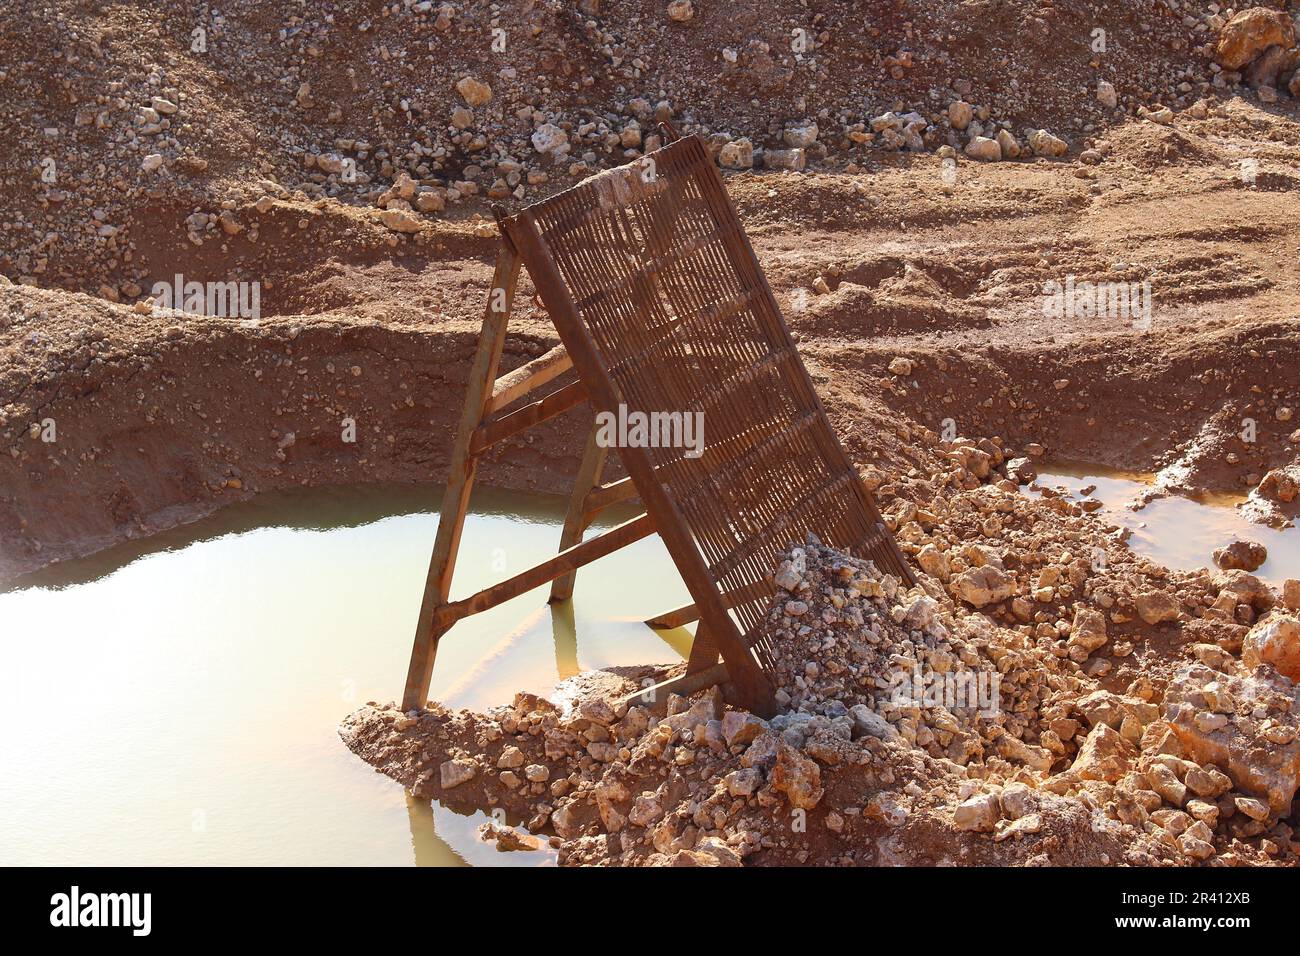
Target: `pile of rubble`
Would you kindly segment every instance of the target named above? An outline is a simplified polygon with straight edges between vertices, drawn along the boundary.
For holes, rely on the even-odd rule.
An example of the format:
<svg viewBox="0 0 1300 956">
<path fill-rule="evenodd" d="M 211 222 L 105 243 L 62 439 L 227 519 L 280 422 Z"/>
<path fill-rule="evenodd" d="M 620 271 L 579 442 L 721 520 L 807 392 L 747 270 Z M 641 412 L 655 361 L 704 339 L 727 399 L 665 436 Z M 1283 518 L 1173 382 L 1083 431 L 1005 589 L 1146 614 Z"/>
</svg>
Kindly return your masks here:
<svg viewBox="0 0 1300 956">
<path fill-rule="evenodd" d="M 1077 154 L 1087 165 L 1102 161 L 1105 129 L 1133 115 L 1170 125 L 1178 110 L 1202 120 L 1215 99 L 1247 83 L 1266 104 L 1300 89 L 1293 15 L 1267 7 L 1192 12 L 1177 5 L 1069 9 L 1020 0 L 993 9 L 908 0 L 865 30 L 852 9 L 811 13 L 803 3 L 668 4 L 651 13 L 631 5 L 526 2 L 512 19 L 493 7 L 421 0 L 338 14 L 293 3 L 234 0 L 220 11 L 196 12 L 179 0 L 163 0 L 142 12 L 67 9 L 55 18 L 25 0 L 3 15 L 29 28 L 0 31 L 0 78 L 9 94 L 0 115 L 34 134 L 16 138 L 6 157 L 0 223 L 12 236 L 0 269 L 18 282 L 83 288 L 115 301 L 138 300 L 149 276 L 132 264 L 159 242 L 148 229 L 163 209 L 191 245 L 253 237 L 277 201 L 297 220 L 338 204 L 365 209 L 394 236 L 416 234 L 463 203 L 527 201 L 660 146 L 656 123 L 671 118 L 684 132 L 703 134 L 724 167 L 785 169 L 871 162 L 871 152 L 922 151 L 989 161 Z M 1071 49 L 1042 65 L 1038 46 L 1049 37 Z M 1108 46 L 1099 22 L 1130 41 Z"/>
<path fill-rule="evenodd" d="M 1300 846 L 1287 819 L 1300 775 L 1300 698 L 1290 678 L 1300 647 L 1300 624 L 1275 610 L 1249 629 L 1236 654 L 1217 643 L 1193 643 L 1187 663 L 1170 662 L 1168 678 L 1144 676 L 1117 692 L 1087 673 L 1086 660 L 1106 642 L 1106 615 L 1081 605 L 1068 625 L 1044 641 L 1028 625 L 1005 626 L 956 599 L 935 576 L 910 589 L 866 563 L 811 541 L 787 554 L 773 575 L 779 589 L 765 625 L 782 650 L 776 673 L 783 712 L 768 721 L 726 706 L 718 689 L 687 698 L 615 700 L 591 693 L 570 709 L 521 693 L 512 706 L 483 715 L 432 707 L 407 714 L 371 705 L 344 721 L 341 735 L 355 752 L 423 797 L 505 813 L 532 834 L 544 835 L 568 864 L 672 865 L 953 863 L 1064 864 L 1294 863 Z M 521 832 L 505 837 L 496 825 L 486 835 L 505 849 L 537 845 Z M 630 693 L 647 674 L 630 674 L 622 689 Z"/>
</svg>

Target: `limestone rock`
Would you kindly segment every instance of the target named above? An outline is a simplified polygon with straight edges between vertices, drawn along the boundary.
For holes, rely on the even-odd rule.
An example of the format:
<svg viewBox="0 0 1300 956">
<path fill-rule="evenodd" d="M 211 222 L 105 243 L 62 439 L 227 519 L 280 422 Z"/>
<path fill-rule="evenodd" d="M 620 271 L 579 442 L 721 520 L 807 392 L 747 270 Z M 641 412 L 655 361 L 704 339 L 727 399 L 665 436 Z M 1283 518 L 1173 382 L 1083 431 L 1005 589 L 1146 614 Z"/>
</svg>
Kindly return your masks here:
<svg viewBox="0 0 1300 956">
<path fill-rule="evenodd" d="M 474 778 L 477 772 L 477 766 L 473 760 L 466 758 L 453 758 L 442 763 L 440 767 L 440 781 L 442 789 L 447 790 L 452 789 L 465 783 Z"/>
<path fill-rule="evenodd" d="M 1130 769 L 1137 755 L 1137 749 L 1118 732 L 1104 722 L 1093 727 L 1085 740 L 1071 769 L 1079 779 L 1116 782 Z"/>
<path fill-rule="evenodd" d="M 979 832 L 992 832 L 1002 816 L 998 795 L 994 793 L 982 793 L 969 798 L 957 806 L 954 812 L 954 822 L 958 829 Z"/>
<path fill-rule="evenodd" d="M 808 810 L 814 808 L 819 802 L 823 794 L 820 782 L 820 768 L 814 760 L 802 756 L 789 744 L 782 742 L 778 749 L 776 761 L 771 773 L 770 781 L 773 788 L 785 794 L 792 807 Z"/>
<path fill-rule="evenodd" d="M 568 151 L 568 134 L 561 128 L 551 123 L 545 123 L 538 127 L 531 136 L 531 142 L 533 146 L 539 153 L 559 155 Z"/>
<path fill-rule="evenodd" d="M 1267 549 L 1262 545 L 1254 541 L 1238 540 L 1223 548 L 1216 549 L 1213 553 L 1213 558 L 1217 566 L 1225 570 L 1243 570 L 1252 573 L 1267 561 Z"/>
<path fill-rule="evenodd" d="M 1214 59 L 1227 70 L 1239 70 L 1270 46 L 1276 44 L 1287 50 L 1293 46 L 1296 40 L 1294 23 L 1289 15 L 1282 11 L 1259 7 L 1254 7 L 1235 14 L 1224 26 L 1214 49 Z"/>
<path fill-rule="evenodd" d="M 496 764 L 498 768 L 508 768 L 512 769 L 520 767 L 524 764 L 525 760 L 523 753 L 516 746 L 507 746 L 503 751 Z"/>
<path fill-rule="evenodd" d="M 872 710 L 866 704 L 856 704 L 848 710 L 853 722 L 853 735 L 855 739 L 865 736 L 886 740 L 899 738 L 898 732 L 884 717 Z"/>
<path fill-rule="evenodd" d="M 1251 671 L 1262 663 L 1271 665 L 1281 674 L 1300 684 L 1300 622 L 1295 617 L 1273 613 L 1253 626 L 1244 639 L 1242 647 L 1242 662 Z"/>
<path fill-rule="evenodd" d="M 1138 595 L 1135 601 L 1136 608 L 1139 615 L 1147 624 L 1153 625 L 1178 619 L 1180 612 L 1179 606 L 1175 599 L 1168 592 L 1160 591 L 1152 591 Z"/>
<path fill-rule="evenodd" d="M 767 167 L 775 169 L 783 169 L 795 171 L 802 171 L 806 165 L 806 151 L 802 148 L 794 148 L 790 149 L 769 149 L 764 152 L 764 162 Z"/>
<path fill-rule="evenodd" d="M 1089 654 L 1104 645 L 1108 639 L 1106 620 L 1101 612 L 1091 608 L 1081 607 L 1076 611 L 1072 625 L 1068 646 L 1081 648 Z"/>
<path fill-rule="evenodd" d="M 1036 469 L 1031 460 L 1027 457 L 1011 458 L 1006 465 L 1007 475 L 1021 484 L 1026 484 L 1035 480 L 1037 476 Z"/>
<path fill-rule="evenodd" d="M 703 855 L 711 857 L 716 861 L 716 865 L 723 867 L 738 867 L 743 865 L 739 854 L 720 838 L 715 836 L 705 836 L 698 842 L 693 852 L 698 855 Z"/>
<path fill-rule="evenodd" d="M 664 816 L 664 811 L 655 793 L 648 791 L 638 795 L 628 815 L 628 821 L 633 825 L 639 827 L 648 827 L 658 822 Z"/>
<path fill-rule="evenodd" d="M 999 130 L 994 138 L 1001 149 L 1001 157 L 1004 159 L 1015 159 L 1021 156 L 1023 150 L 1019 142 L 1014 135 L 1005 129 Z"/>
<path fill-rule="evenodd" d="M 489 85 L 470 77 L 465 77 L 457 82 L 456 87 L 457 91 L 470 108 L 486 105 L 492 98 L 492 91 Z"/>
<path fill-rule="evenodd" d="M 754 148 L 752 142 L 747 138 L 741 138 L 725 144 L 721 149 L 718 156 L 720 165 L 730 169 L 751 169 L 754 162 Z"/>
<path fill-rule="evenodd" d="M 981 136 L 976 136 L 971 139 L 965 149 L 965 153 L 972 158 L 984 162 L 996 162 L 1002 160 L 1002 148 L 996 140 Z"/>
<path fill-rule="evenodd" d="M 977 608 L 1009 598 L 1015 593 L 1015 579 L 1008 573 L 992 565 L 969 568 L 952 579 L 952 586 L 955 596 Z"/>
<path fill-rule="evenodd" d="M 974 110 L 971 104 L 961 100 L 951 103 L 948 109 L 949 120 L 954 129 L 961 131 L 966 130 L 974 117 Z"/>
<path fill-rule="evenodd" d="M 396 207 L 391 207 L 378 212 L 378 216 L 385 226 L 394 231 L 407 234 L 419 232 L 421 228 L 421 219 L 410 210 Z"/>
<path fill-rule="evenodd" d="M 1257 491 L 1260 496 L 1269 500 L 1284 503 L 1289 503 L 1295 500 L 1300 493 L 1300 469 L 1293 465 L 1274 469 L 1266 473 L 1258 486 Z M 1300 76 L 1299 70 L 1296 76 Z"/>
<path fill-rule="evenodd" d="M 925 573 L 944 581 L 948 580 L 950 573 L 950 559 L 946 552 L 940 550 L 933 544 L 926 544 L 916 555 L 917 563 Z"/>
<path fill-rule="evenodd" d="M 727 747 L 733 746 L 748 745 L 767 729 L 767 723 L 761 719 L 745 711 L 730 710 L 725 713 L 721 720 L 721 731 Z"/>
<path fill-rule="evenodd" d="M 672 0 L 668 5 L 667 12 L 670 19 L 676 22 L 680 22 L 684 23 L 692 20 L 694 15 L 692 0 Z"/>
<path fill-rule="evenodd" d="M 816 142 L 819 132 L 816 122 L 806 121 L 802 124 L 785 130 L 783 136 L 786 146 L 793 148 L 806 148 L 811 146 Z"/>
<path fill-rule="evenodd" d="M 1179 670 L 1165 691 L 1165 716 L 1185 750 L 1187 758 L 1204 767 L 1210 764 L 1223 769 L 1240 791 L 1265 799 L 1275 813 L 1288 814 L 1300 777 L 1300 701 L 1294 684 L 1279 678 L 1274 679 L 1258 676 L 1268 672 L 1261 671 L 1247 678 L 1230 677 L 1200 664 L 1193 664 Z M 1207 688 L 1212 697 L 1224 692 L 1236 701 L 1252 701 L 1254 711 L 1269 714 L 1270 729 L 1265 729 L 1257 717 L 1232 715 L 1219 727 L 1207 727 L 1195 718 L 1210 711 Z"/>
<path fill-rule="evenodd" d="M 1068 143 L 1044 129 L 1039 129 L 1032 132 L 1029 137 L 1029 144 L 1035 155 L 1039 156 L 1056 157 L 1064 155 L 1068 150 Z"/>
</svg>

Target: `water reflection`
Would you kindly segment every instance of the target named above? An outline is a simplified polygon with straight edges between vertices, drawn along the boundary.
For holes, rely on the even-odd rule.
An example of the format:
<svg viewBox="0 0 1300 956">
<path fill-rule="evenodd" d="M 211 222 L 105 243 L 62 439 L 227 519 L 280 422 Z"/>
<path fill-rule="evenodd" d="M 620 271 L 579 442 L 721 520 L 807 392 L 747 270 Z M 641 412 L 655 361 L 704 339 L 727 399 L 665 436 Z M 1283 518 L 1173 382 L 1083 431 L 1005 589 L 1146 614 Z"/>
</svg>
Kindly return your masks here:
<svg viewBox="0 0 1300 956">
<path fill-rule="evenodd" d="M 1102 503 L 1097 516 L 1129 532 L 1128 545 L 1135 552 L 1174 570 L 1215 569 L 1212 552 L 1238 539 L 1258 542 L 1267 548 L 1268 560 L 1254 573 L 1277 588 L 1287 579 L 1300 577 L 1300 532 L 1295 527 L 1277 529 L 1248 520 L 1236 508 L 1246 499 L 1223 495 L 1209 495 L 1196 499 L 1173 495 L 1151 499 L 1154 475 L 1109 470 L 1095 465 L 1054 463 L 1043 467 L 1034 486 L 1062 491 L 1074 502 L 1090 497 Z"/>
<path fill-rule="evenodd" d="M 436 525 L 437 489 L 335 490 L 269 497 L 233 507 L 193 526 L 30 576 L 0 595 L 0 672 L 8 676 L 7 729 L 0 737 L 0 846 L 11 864 L 304 864 L 542 865 L 549 851 L 502 853 L 476 836 L 483 814 L 466 816 L 437 805 L 413 808 L 400 788 L 347 752 L 334 733 L 338 720 L 368 700 L 390 701 L 399 695 Z M 690 598 L 656 536 L 580 570 L 574 599 L 551 608 L 544 587 L 457 625 L 442 641 L 431 695 L 453 706 L 485 708 L 509 702 L 518 689 L 549 694 L 558 681 L 584 669 L 671 661 L 689 647 L 689 632 L 657 634 L 640 622 Z M 556 553 L 565 499 L 484 491 L 474 496 L 452 595 L 458 598 Z M 592 533 L 627 516 L 615 510 Z"/>
</svg>

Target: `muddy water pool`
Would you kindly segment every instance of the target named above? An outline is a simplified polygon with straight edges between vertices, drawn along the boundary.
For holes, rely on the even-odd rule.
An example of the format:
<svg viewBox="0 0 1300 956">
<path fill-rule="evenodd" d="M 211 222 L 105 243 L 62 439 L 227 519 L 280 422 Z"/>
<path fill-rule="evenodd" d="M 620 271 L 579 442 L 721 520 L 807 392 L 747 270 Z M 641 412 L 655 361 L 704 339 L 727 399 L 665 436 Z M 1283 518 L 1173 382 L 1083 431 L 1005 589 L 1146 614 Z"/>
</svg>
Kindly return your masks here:
<svg viewBox="0 0 1300 956">
<path fill-rule="evenodd" d="M 1089 496 L 1103 503 L 1096 516 L 1131 532 L 1127 545 L 1135 552 L 1173 569 L 1190 570 L 1203 567 L 1214 569 L 1212 551 L 1239 539 L 1256 541 L 1266 547 L 1269 559 L 1254 573 L 1279 589 L 1286 578 L 1300 578 L 1300 528 L 1276 529 L 1250 521 L 1236 509 L 1243 499 L 1225 495 L 1208 495 L 1198 499 L 1176 496 L 1158 497 L 1141 505 L 1153 487 L 1154 475 L 1114 471 L 1090 464 L 1058 463 L 1041 467 L 1035 485 L 1061 491 L 1077 502 Z"/>
<path fill-rule="evenodd" d="M 348 752 L 334 732 L 340 718 L 367 701 L 399 698 L 437 519 L 438 489 L 388 488 L 264 496 L 172 533 L 47 570 L 0 593 L 0 673 L 4 678 L 7 724 L 0 743 L 0 864 L 139 864 L 546 865 L 550 851 L 501 853 L 475 836 L 484 815 L 464 816 L 414 799 Z M 481 708 L 508 702 L 519 688 L 544 693 L 580 669 L 675 660 L 690 647 L 687 631 L 653 632 L 642 620 L 690 599 L 658 537 L 651 537 L 579 571 L 574 600 L 550 608 L 543 588 L 461 623 L 441 644 L 431 696 L 454 706 Z M 565 499 L 482 490 L 475 494 L 464 534 L 452 597 L 464 596 L 556 552 Z M 626 509 L 608 515 L 605 526 L 632 516 Z"/>
</svg>

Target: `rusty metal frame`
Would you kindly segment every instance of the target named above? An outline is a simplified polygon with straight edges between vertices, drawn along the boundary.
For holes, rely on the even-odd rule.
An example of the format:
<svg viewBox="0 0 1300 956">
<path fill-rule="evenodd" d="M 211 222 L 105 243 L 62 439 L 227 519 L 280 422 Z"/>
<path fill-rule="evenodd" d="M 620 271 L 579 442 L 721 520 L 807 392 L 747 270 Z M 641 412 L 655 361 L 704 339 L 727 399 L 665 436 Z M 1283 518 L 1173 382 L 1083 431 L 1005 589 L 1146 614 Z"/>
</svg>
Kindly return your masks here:
<svg viewBox="0 0 1300 956">
<path fill-rule="evenodd" d="M 512 216 L 498 215 L 503 243 L 457 440 L 403 699 L 405 709 L 424 705 L 438 640 L 455 622 L 551 580 L 553 602 L 570 596 L 577 567 L 658 530 L 694 601 L 651 622 L 700 622 L 686 673 L 647 694 L 725 683 L 735 701 L 762 715 L 776 709 L 770 678 L 776 652 L 760 625 L 772 592 L 771 559 L 805 533 L 864 556 L 909 584 L 916 580 L 831 427 L 724 186 L 700 137 L 679 138 L 634 164 L 607 171 Z M 620 405 L 711 414 L 720 434 L 697 459 L 673 450 L 627 447 L 617 449 L 628 478 L 601 485 L 605 451 L 590 434 L 556 557 L 461 601 L 449 601 L 450 581 L 477 456 L 497 442 L 585 402 L 596 412 L 617 413 Z M 519 264 L 524 263 L 564 346 L 498 379 L 496 373 Z M 584 543 L 581 534 L 599 510 L 634 496 L 645 504 L 645 514 Z M 515 411 L 499 414 L 509 403 L 571 369 L 578 379 Z"/>
</svg>

